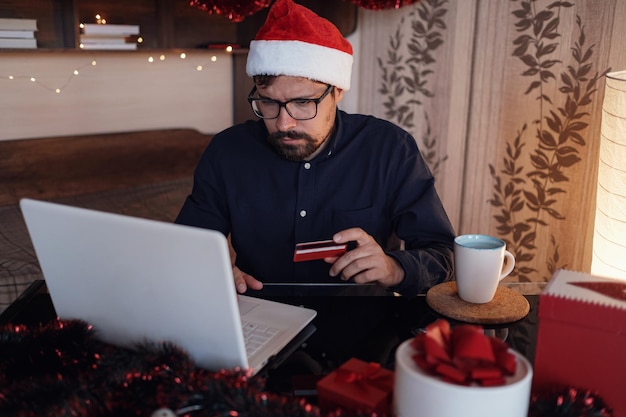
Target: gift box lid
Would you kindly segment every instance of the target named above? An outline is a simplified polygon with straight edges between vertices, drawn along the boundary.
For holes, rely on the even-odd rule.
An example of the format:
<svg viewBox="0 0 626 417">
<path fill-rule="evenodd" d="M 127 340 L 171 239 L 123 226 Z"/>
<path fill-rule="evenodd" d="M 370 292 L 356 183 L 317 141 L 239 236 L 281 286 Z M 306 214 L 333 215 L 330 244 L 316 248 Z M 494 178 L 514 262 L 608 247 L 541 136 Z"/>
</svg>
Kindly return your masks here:
<svg viewBox="0 0 626 417">
<path fill-rule="evenodd" d="M 541 294 L 539 304 L 539 317 L 574 323 L 581 326 L 599 328 L 610 331 L 621 331 L 626 330 L 626 282 L 615 279 L 591 275 L 586 273 L 561 269 L 556 271 L 550 281 Z"/>
<path fill-rule="evenodd" d="M 339 406 L 346 409 L 376 411 L 383 412 L 387 411 L 390 405 L 394 381 L 394 372 L 375 363 L 362 361 L 356 358 L 351 358 L 334 371 L 324 377 L 317 382 L 318 402 L 323 409 L 333 408 Z"/>
</svg>

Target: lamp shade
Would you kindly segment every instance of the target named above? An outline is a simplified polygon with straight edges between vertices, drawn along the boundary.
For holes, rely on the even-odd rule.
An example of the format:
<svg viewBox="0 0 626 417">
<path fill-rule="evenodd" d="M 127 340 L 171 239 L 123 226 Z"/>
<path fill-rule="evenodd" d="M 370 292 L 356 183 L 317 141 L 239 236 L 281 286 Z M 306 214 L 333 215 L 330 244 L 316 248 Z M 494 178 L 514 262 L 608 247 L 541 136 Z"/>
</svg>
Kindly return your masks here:
<svg viewBox="0 0 626 417">
<path fill-rule="evenodd" d="M 602 108 L 601 138 L 599 158 L 596 211 L 593 244 L 593 253 L 591 269 L 592 274 L 597 275 L 618 278 L 626 280 L 626 71 L 607 73 L 606 79 L 605 92 Z"/>
</svg>

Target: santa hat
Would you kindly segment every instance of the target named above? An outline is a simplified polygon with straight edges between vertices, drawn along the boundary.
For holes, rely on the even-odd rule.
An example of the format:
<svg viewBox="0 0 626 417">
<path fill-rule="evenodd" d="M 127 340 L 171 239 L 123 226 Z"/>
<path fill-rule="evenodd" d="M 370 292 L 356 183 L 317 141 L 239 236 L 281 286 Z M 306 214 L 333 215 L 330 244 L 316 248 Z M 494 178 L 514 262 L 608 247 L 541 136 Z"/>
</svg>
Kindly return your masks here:
<svg viewBox="0 0 626 417">
<path fill-rule="evenodd" d="M 271 8 L 265 22 L 250 45 L 246 69 L 248 76 L 264 75 L 300 76 L 332 85 L 345 90 L 350 89 L 351 69 L 353 60 L 352 47 L 335 25 L 306 8 L 289 0 L 277 0 Z"/>
</svg>

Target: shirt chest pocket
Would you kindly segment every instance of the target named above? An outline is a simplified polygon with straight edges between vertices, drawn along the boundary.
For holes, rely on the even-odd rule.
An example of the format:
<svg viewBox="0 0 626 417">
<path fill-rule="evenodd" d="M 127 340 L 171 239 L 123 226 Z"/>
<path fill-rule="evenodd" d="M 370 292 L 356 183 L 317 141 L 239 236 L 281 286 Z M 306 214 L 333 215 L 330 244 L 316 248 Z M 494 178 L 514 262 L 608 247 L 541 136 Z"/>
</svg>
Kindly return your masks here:
<svg viewBox="0 0 626 417">
<path fill-rule="evenodd" d="M 370 234 L 375 234 L 380 228 L 380 226 L 384 221 L 382 213 L 374 207 L 367 207 L 365 208 L 345 210 L 333 210 L 332 215 L 332 222 L 336 231 L 357 227 L 361 228 Z"/>
</svg>

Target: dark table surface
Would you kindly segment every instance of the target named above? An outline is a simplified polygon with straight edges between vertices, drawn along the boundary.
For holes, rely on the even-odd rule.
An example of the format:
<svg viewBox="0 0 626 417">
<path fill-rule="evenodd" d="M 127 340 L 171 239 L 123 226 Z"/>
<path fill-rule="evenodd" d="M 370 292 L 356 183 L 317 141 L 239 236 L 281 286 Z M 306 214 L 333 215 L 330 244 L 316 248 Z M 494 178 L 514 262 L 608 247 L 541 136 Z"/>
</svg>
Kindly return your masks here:
<svg viewBox="0 0 626 417">
<path fill-rule="evenodd" d="M 319 313 L 313 324 L 317 330 L 286 359 L 271 366 L 262 374 L 268 377 L 269 387 L 274 386 L 277 391 L 290 391 L 294 376 L 325 374 L 351 357 L 377 362 L 393 370 L 395 348 L 403 341 L 414 336 L 435 320 L 442 317 L 428 306 L 425 295 L 412 298 L 363 296 L 344 297 L 304 296 L 274 296 L 275 300 L 314 308 Z M 36 281 L 0 315 L 0 324 L 22 324 L 33 326 L 46 323 L 57 318 L 44 281 Z M 530 312 L 526 317 L 516 322 L 492 327 L 484 326 L 485 331 L 505 339 L 509 346 L 524 355 L 533 363 L 536 343 L 538 295 L 525 295 L 530 305 Z M 459 322 L 449 320 L 453 325 Z"/>
</svg>

